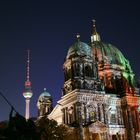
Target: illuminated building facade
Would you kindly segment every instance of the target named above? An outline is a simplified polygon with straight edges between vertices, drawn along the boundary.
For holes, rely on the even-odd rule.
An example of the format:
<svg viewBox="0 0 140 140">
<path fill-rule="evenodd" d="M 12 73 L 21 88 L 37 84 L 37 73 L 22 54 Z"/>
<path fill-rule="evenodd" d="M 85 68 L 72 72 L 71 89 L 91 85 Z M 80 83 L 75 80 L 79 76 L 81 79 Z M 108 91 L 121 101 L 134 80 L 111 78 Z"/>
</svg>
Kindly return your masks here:
<svg viewBox="0 0 140 140">
<path fill-rule="evenodd" d="M 89 45 L 81 41 L 80 40 L 80 35 L 77 35 L 77 40 L 69 49 L 63 66 L 64 72 L 64 84 L 61 98 L 49 116 L 50 119 L 54 119 L 60 124 L 65 124 L 73 128 L 79 128 L 79 136 L 74 138 L 77 140 L 113 140 L 117 139 L 122 140 L 135 140 L 138 133 L 140 133 L 140 97 L 137 93 L 134 86 L 134 75 L 128 60 L 122 54 L 114 45 L 102 42 L 99 35 L 96 30 L 95 21 L 93 21 L 93 29 L 91 37 L 91 41 Z"/>
</svg>

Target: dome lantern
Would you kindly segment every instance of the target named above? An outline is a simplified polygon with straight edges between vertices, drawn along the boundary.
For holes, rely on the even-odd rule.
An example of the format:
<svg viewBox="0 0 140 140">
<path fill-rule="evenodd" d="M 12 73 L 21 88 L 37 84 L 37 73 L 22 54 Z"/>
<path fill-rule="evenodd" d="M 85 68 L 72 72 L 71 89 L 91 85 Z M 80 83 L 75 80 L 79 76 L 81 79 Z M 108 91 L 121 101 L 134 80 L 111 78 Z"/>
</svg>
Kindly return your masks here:
<svg viewBox="0 0 140 140">
<path fill-rule="evenodd" d="M 80 34 L 78 32 L 76 36 L 77 38 L 78 43 L 80 40 Z"/>
<path fill-rule="evenodd" d="M 96 20 L 92 20 L 93 22 L 93 26 L 91 38 L 91 42 L 98 41 L 100 41 L 100 35 L 97 33 L 96 28 Z"/>
<path fill-rule="evenodd" d="M 50 92 L 49 94 L 46 90 L 46 89 L 45 87 L 43 93 L 41 93 L 40 98 L 44 97 L 45 98 L 51 98 Z"/>
</svg>

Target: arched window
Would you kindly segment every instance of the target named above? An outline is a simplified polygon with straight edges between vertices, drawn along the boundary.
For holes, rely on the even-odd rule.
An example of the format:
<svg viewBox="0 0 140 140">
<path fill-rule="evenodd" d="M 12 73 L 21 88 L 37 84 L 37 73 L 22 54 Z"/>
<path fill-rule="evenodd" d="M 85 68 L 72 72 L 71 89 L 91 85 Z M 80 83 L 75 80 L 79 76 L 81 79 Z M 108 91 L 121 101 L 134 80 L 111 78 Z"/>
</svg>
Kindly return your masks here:
<svg viewBox="0 0 140 140">
<path fill-rule="evenodd" d="M 85 72 L 85 76 L 90 77 L 92 76 L 92 69 L 90 65 L 86 65 L 84 70 Z"/>
<path fill-rule="evenodd" d="M 91 105 L 88 105 L 86 111 L 86 121 L 89 122 L 94 122 L 96 117 L 95 111 L 95 107 Z"/>
<path fill-rule="evenodd" d="M 74 68 L 74 75 L 77 76 L 82 76 L 83 75 L 82 64 L 80 63 L 75 63 Z"/>
</svg>

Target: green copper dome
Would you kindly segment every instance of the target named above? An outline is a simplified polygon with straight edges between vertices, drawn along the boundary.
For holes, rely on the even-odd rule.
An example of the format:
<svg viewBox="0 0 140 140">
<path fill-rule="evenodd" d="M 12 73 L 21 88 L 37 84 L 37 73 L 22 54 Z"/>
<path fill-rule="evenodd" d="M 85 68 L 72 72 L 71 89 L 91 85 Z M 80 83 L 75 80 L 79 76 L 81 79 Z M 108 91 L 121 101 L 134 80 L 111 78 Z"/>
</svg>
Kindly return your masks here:
<svg viewBox="0 0 140 140">
<path fill-rule="evenodd" d="M 42 94 L 38 97 L 41 98 L 43 97 L 47 98 L 51 98 L 50 92 L 49 94 L 46 90 L 46 89 L 45 87 L 43 93 L 40 93 Z"/>
<path fill-rule="evenodd" d="M 96 42 L 94 42 L 92 47 L 93 51 L 93 56 L 96 50 L 97 54 L 98 60 L 99 65 L 100 64 L 102 63 L 111 65 L 114 64 L 118 65 L 122 67 L 122 69 L 128 69 L 126 70 L 132 71 L 128 61 L 123 55 L 120 50 L 117 49 L 114 45 L 105 43 L 98 41 Z"/>
<path fill-rule="evenodd" d="M 69 49 L 68 51 L 67 58 L 70 58 L 74 56 L 85 56 L 92 57 L 92 54 L 91 47 L 86 44 L 86 43 L 79 41 L 78 41 L 72 45 Z"/>
<path fill-rule="evenodd" d="M 117 49 L 114 45 L 101 42 L 102 41 L 94 41 L 92 47 L 93 55 L 94 57 L 96 53 L 97 54 L 98 62 L 98 68 L 100 72 L 101 69 L 101 72 L 103 67 L 105 68 L 103 69 L 109 70 L 107 69 L 113 70 L 113 69 L 119 72 L 120 72 L 130 85 L 134 85 L 134 75 L 128 60 L 127 60 L 121 52 L 121 51 Z"/>
</svg>

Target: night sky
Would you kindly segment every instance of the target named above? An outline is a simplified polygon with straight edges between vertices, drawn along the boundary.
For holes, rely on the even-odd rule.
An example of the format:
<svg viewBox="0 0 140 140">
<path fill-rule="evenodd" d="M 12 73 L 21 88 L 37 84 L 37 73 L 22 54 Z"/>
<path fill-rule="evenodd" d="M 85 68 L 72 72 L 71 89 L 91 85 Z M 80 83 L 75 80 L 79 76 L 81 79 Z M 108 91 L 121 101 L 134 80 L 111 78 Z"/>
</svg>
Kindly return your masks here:
<svg viewBox="0 0 140 140">
<path fill-rule="evenodd" d="M 81 36 L 81 41 L 88 43 L 90 42 L 90 38 L 92 27 L 92 19 L 96 19 L 97 30 L 100 35 L 103 42 L 111 43 L 119 49 L 129 61 L 135 74 L 136 80 L 140 74 L 140 54 L 139 50 L 140 46 L 140 10 L 138 0 L 99 0 L 83 0 L 79 1 L 73 0 L 48 0 L 40 1 L 42 0 L 23 1 L 25 0 L 11 1 L 4 0 L 0 2 L 0 90 L 16 109 L 20 114 L 24 115 L 25 109 L 25 101 L 22 94 L 24 90 L 24 82 L 26 79 L 26 67 L 27 49 L 31 49 L 31 65 L 30 78 L 32 85 L 33 96 L 31 99 L 30 105 L 31 117 L 37 116 L 37 110 L 36 103 L 39 96 L 45 87 L 52 96 L 53 98 L 53 105 L 55 105 L 57 100 L 60 99 L 61 93 L 61 89 L 63 86 L 63 65 L 68 49 L 75 41 L 77 32 L 79 32 Z M 5 102 L 0 95 L 0 121 L 8 119 L 11 107 Z"/>
</svg>

